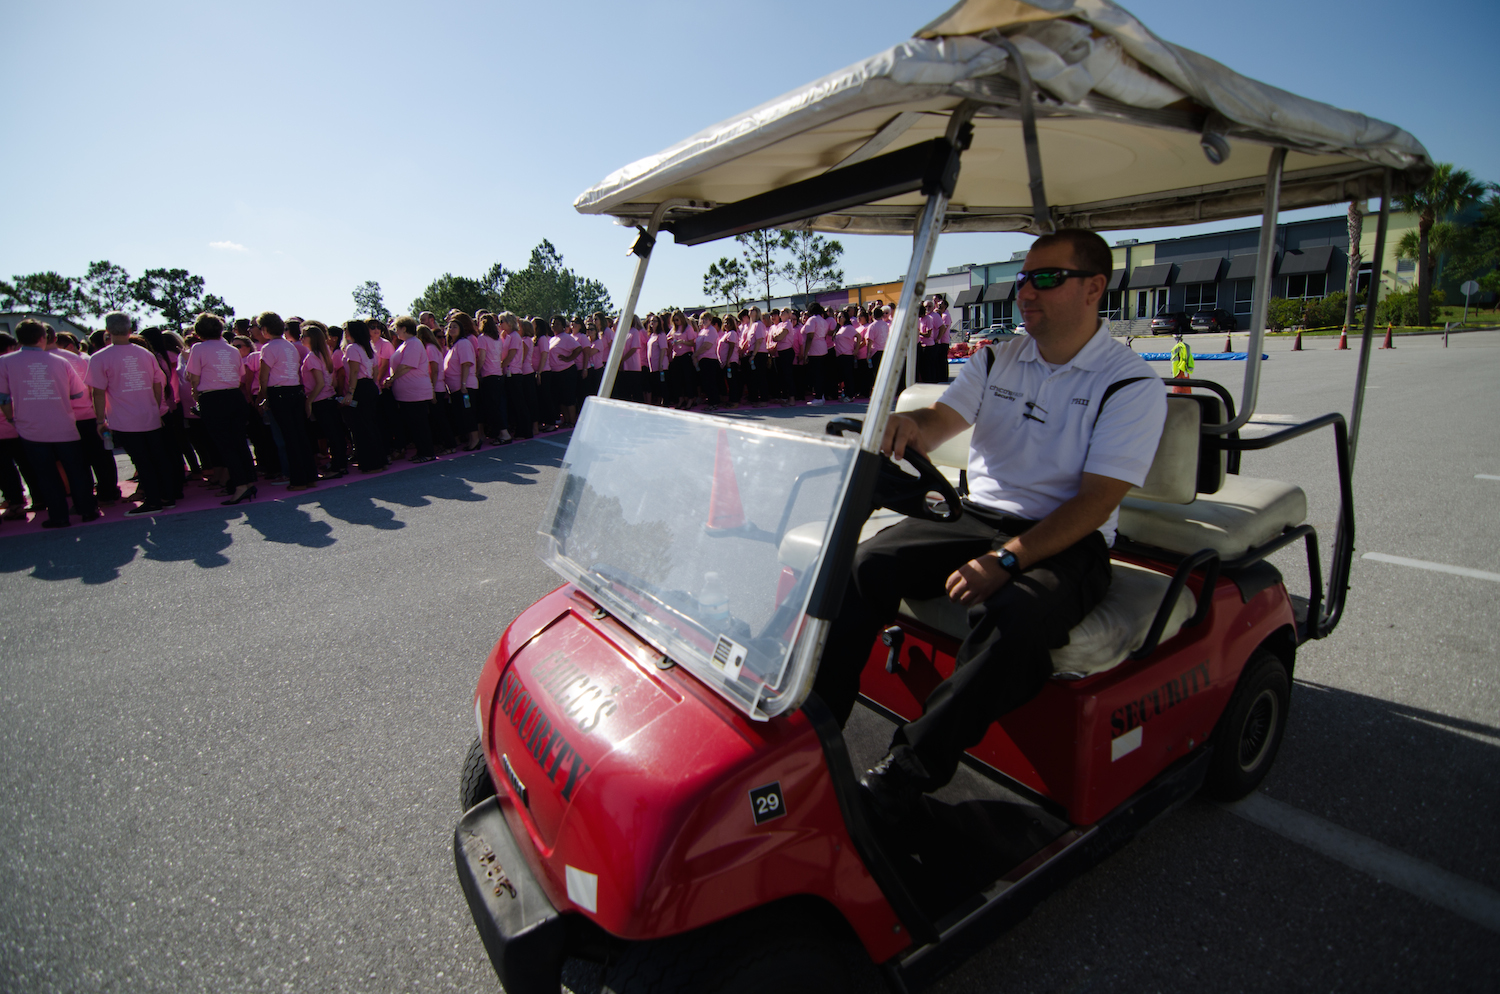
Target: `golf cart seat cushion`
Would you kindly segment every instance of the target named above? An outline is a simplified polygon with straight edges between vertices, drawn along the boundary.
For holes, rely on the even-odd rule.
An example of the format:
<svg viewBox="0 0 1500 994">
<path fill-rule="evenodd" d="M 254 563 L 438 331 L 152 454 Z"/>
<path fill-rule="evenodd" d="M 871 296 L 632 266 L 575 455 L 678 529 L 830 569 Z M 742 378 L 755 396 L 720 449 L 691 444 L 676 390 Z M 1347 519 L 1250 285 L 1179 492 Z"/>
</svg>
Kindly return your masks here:
<svg viewBox="0 0 1500 994">
<path fill-rule="evenodd" d="M 1225 559 L 1233 559 L 1281 534 L 1287 528 L 1302 524 L 1307 514 L 1306 494 L 1299 488 L 1281 481 L 1230 475 L 1216 494 L 1186 504 L 1166 503 L 1127 495 L 1120 508 L 1117 533 L 1132 541 L 1186 555 L 1208 547 L 1215 550 Z"/>
<path fill-rule="evenodd" d="M 1111 586 L 1104 599 L 1069 634 L 1068 645 L 1050 651 L 1054 674 L 1069 678 L 1079 678 L 1106 671 L 1118 665 L 1145 642 L 1152 621 L 1170 585 L 1170 576 L 1127 563 L 1113 562 Z M 900 613 L 960 640 L 969 634 L 968 609 L 944 597 L 918 601 L 902 600 Z M 1195 609 L 1191 592 L 1184 587 L 1174 605 L 1159 641 L 1163 643 L 1175 636 Z"/>
<path fill-rule="evenodd" d="M 778 551 L 779 563 L 800 573 L 812 567 L 821 548 L 825 523 L 821 521 L 814 521 L 787 530 L 782 539 Z M 861 530 L 860 541 L 866 541 L 877 533 L 901 520 L 904 516 L 897 512 L 886 509 L 876 509 Z"/>
</svg>

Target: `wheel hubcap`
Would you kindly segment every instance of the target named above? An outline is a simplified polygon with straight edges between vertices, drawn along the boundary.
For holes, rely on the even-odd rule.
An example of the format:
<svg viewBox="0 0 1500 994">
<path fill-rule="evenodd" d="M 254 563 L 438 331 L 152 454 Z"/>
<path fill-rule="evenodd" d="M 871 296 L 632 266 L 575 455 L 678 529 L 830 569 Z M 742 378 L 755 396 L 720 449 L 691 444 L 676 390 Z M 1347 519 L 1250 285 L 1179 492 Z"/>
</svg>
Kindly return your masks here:
<svg viewBox="0 0 1500 994">
<path fill-rule="evenodd" d="M 1274 692 L 1266 688 L 1256 697 L 1249 710 L 1241 733 L 1239 749 L 1239 766 L 1247 773 L 1253 771 L 1262 761 L 1269 750 L 1278 721 L 1279 703 Z"/>
</svg>

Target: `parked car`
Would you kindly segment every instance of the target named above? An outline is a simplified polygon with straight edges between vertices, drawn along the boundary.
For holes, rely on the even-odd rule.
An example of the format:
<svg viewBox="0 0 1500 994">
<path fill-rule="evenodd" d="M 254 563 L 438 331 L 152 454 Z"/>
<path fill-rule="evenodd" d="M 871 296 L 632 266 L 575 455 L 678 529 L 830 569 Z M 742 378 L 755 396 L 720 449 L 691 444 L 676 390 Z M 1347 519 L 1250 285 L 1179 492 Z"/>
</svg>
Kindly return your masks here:
<svg viewBox="0 0 1500 994">
<path fill-rule="evenodd" d="M 1151 323 L 1151 331 L 1152 335 L 1161 334 L 1186 334 L 1191 330 L 1188 315 L 1184 312 L 1164 312 L 1153 317 Z"/>
<path fill-rule="evenodd" d="M 1195 332 L 1231 332 L 1237 330 L 1237 320 L 1234 315 L 1223 309 L 1199 311 L 1191 315 L 1190 324 L 1191 330 Z"/>
</svg>

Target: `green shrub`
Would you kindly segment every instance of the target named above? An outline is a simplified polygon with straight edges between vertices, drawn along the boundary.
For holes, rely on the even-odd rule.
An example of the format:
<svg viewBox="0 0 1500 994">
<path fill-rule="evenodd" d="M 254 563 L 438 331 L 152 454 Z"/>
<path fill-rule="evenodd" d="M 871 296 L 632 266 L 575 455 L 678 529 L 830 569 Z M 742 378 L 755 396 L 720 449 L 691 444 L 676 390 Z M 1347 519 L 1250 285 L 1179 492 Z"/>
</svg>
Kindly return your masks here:
<svg viewBox="0 0 1500 994">
<path fill-rule="evenodd" d="M 1384 294 L 1377 304 L 1376 324 L 1392 324 L 1400 326 L 1416 326 L 1418 319 L 1417 291 L 1413 290 Z"/>
<path fill-rule="evenodd" d="M 1267 316 L 1267 325 L 1269 330 L 1281 331 L 1292 327 L 1302 322 L 1303 302 L 1299 300 L 1289 300 L 1276 297 L 1270 298 Z"/>
<path fill-rule="evenodd" d="M 1337 291 L 1319 300 L 1309 302 L 1304 315 L 1305 328 L 1318 328 L 1341 327 L 1344 321 L 1347 298 L 1345 291 Z"/>
</svg>

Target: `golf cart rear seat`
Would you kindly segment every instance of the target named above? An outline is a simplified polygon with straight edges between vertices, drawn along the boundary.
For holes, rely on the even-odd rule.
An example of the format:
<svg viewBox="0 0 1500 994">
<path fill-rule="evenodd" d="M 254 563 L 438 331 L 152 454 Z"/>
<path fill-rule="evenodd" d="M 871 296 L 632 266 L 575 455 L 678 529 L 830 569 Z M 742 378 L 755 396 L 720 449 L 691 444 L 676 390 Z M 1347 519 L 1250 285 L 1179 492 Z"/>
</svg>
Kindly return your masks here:
<svg viewBox="0 0 1500 994">
<path fill-rule="evenodd" d="M 1170 395 L 1162 438 L 1144 486 L 1133 489 L 1121 505 L 1118 534 L 1132 543 L 1161 550 L 1169 560 L 1211 549 L 1222 559 L 1233 559 L 1304 521 L 1307 501 L 1301 489 L 1282 482 L 1226 475 L 1227 453 L 1200 430 L 1203 423 L 1223 423 L 1223 407 L 1217 396 Z M 1075 680 L 1114 668 L 1145 644 L 1154 618 L 1171 585 L 1172 575 L 1116 560 L 1110 589 L 1104 600 L 1069 634 L 1069 644 L 1051 652 L 1055 675 Z M 960 640 L 969 633 L 967 609 L 944 598 L 902 602 L 899 613 Z M 781 560 L 799 570 L 811 564 L 820 542 L 821 524 L 788 530 L 780 547 Z M 957 486 L 966 467 L 971 431 L 965 431 L 929 453 L 930 460 Z M 1193 591 L 1182 587 L 1156 643 L 1170 641 L 1195 613 Z M 945 388 L 937 384 L 920 384 L 907 388 L 897 400 L 897 411 L 920 409 L 937 401 Z M 861 532 L 865 540 L 902 518 L 894 511 L 876 510 Z"/>
</svg>

